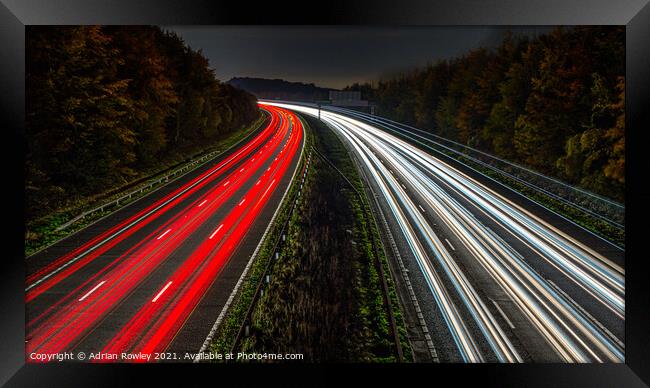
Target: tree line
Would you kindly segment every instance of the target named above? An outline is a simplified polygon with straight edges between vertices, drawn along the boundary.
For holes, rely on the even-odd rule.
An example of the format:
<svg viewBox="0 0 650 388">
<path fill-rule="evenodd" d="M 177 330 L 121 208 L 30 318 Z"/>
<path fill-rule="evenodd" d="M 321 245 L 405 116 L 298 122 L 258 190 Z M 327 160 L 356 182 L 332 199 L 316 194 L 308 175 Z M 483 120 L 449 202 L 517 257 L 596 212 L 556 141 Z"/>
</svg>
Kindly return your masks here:
<svg viewBox="0 0 650 388">
<path fill-rule="evenodd" d="M 519 36 L 507 33 L 499 46 L 492 50 L 482 48 L 473 50 L 461 57 L 437 62 L 372 84 L 350 85 L 346 90 L 360 90 L 364 96 L 376 102 L 378 114 L 430 131 L 447 138 L 474 147 L 617 200 L 624 201 L 625 169 L 625 35 L 623 27 L 588 27 L 556 28 L 552 32 L 535 37 Z"/>
<path fill-rule="evenodd" d="M 201 51 L 192 49 L 177 34 L 152 26 L 108 26 L 36 27 L 29 26 L 26 33 L 26 191 L 28 220 L 72 203 L 76 200 L 102 192 L 137 179 L 169 160 L 180 160 L 208 147 L 226 134 L 250 124 L 259 116 L 256 99 L 248 93 L 220 82 Z"/>
</svg>

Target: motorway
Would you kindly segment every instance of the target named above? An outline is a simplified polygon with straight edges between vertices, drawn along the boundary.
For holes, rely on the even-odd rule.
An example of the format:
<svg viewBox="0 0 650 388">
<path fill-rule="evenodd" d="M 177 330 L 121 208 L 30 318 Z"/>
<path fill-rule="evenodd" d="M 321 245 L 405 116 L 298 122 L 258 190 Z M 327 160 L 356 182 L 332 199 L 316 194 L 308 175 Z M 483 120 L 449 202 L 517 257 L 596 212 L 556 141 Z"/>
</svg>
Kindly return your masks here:
<svg viewBox="0 0 650 388">
<path fill-rule="evenodd" d="M 625 316 L 623 250 L 606 243 L 559 216 L 509 190 L 495 185 L 493 180 L 413 144 L 394 134 L 402 129 L 363 114 L 340 110 L 320 110 L 300 104 L 265 102 L 271 105 L 318 117 L 340 136 L 363 171 L 371 192 L 375 194 L 408 269 L 427 324 L 441 361 L 456 362 L 624 362 L 624 320 Z"/>
<path fill-rule="evenodd" d="M 304 135 L 301 123 L 291 111 L 273 107 L 262 107 L 268 117 L 263 127 L 234 149 L 50 247 L 26 259 L 27 273 L 25 294 L 26 312 L 26 359 L 31 362 L 30 354 L 55 354 L 65 352 L 104 353 L 108 358 L 99 361 L 126 361 L 110 358 L 112 354 L 153 354 L 159 352 L 198 352 L 252 255 L 292 179 L 302 151 Z"/>
</svg>

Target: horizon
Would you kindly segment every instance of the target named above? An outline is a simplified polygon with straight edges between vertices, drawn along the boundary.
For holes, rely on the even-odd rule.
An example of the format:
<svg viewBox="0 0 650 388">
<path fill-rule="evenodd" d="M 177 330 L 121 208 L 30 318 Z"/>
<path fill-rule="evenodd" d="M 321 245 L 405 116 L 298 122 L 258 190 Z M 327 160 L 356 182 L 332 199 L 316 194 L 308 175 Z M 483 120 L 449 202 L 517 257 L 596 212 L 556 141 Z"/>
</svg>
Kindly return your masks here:
<svg viewBox="0 0 650 388">
<path fill-rule="evenodd" d="M 554 26 L 527 27 L 509 26 L 429 27 L 365 27 L 331 26 L 308 27 L 300 26 L 263 27 L 233 26 L 161 26 L 161 28 L 175 32 L 191 47 L 201 51 L 207 57 L 219 80 L 226 82 L 233 78 L 251 78 L 280 79 L 291 82 L 312 83 L 317 87 L 341 89 L 354 83 L 377 82 L 392 75 L 443 60 L 459 57 L 474 49 L 480 48 L 493 49 L 500 44 L 506 31 L 510 31 L 517 35 L 536 36 L 549 32 Z"/>
</svg>

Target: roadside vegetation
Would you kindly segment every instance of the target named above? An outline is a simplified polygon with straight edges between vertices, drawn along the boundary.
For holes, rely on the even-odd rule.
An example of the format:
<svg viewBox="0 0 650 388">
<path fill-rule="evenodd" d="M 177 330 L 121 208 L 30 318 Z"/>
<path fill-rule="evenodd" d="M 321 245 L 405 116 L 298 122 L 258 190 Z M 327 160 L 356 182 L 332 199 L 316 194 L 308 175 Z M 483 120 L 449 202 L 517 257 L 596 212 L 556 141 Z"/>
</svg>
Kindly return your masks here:
<svg viewBox="0 0 650 388">
<path fill-rule="evenodd" d="M 261 116 L 255 98 L 246 92 L 220 82 L 202 53 L 189 47 L 176 34 L 151 26 L 29 26 L 26 31 L 26 135 L 25 186 L 26 250 L 31 251 L 56 237 L 49 233 L 93 203 L 110 198 L 208 150 L 228 146 L 247 134 Z"/>
<path fill-rule="evenodd" d="M 401 349 L 407 362 L 412 359 L 410 348 L 394 287 L 374 220 L 370 214 L 366 197 L 362 201 L 335 169 L 313 153 L 308 174 L 296 208 L 290 217 L 286 233 L 286 242 L 282 244 L 278 260 L 270 267 L 268 284 L 254 306 L 248 335 L 243 335 L 233 350 L 233 342 L 241 326 L 253 295 L 269 260 L 273 254 L 273 246 L 279 235 L 268 238 L 251 272 L 250 278 L 214 340 L 212 350 L 217 352 L 302 353 L 306 362 L 396 362 L 398 358 L 387 304 L 385 300 L 380 270 L 385 274 L 390 308 L 395 320 Z M 308 118 L 313 138 L 310 142 L 348 178 L 359 192 L 363 193 L 361 181 L 345 149 L 333 132 L 316 120 Z M 292 200 L 281 209 L 284 218 Z M 279 218 L 275 224 L 279 228 L 286 219 Z"/>
<path fill-rule="evenodd" d="M 60 209 L 26 224 L 25 256 L 28 256 L 76 232 L 94 222 L 139 199 L 166 184 L 167 180 L 161 179 L 167 175 L 177 170 L 184 169 L 170 179 L 175 179 L 200 167 L 209 162 L 212 158 L 201 161 L 202 157 L 214 151 L 218 155 L 236 145 L 259 130 L 265 122 L 266 115 L 260 115 L 259 119 L 251 125 L 225 135 L 223 139 L 217 140 L 213 146 L 184 160 L 165 168 L 168 164 L 175 161 L 171 160 L 160 164 L 162 170 L 115 189 L 82 199 L 67 207 Z M 105 210 L 94 212 L 74 221 L 75 218 L 85 212 L 101 206 Z M 130 197 L 121 199 L 118 204 L 114 202 L 129 193 L 133 193 Z"/>
<path fill-rule="evenodd" d="M 464 163 L 517 191 L 521 193 L 525 196 L 554 211 L 564 216 L 594 233 L 621 247 L 625 248 L 625 231 L 575 208 L 567 205 L 558 200 L 526 186 L 517 181 L 478 164 L 471 160 L 461 157 L 460 160 Z"/>
<path fill-rule="evenodd" d="M 612 225 L 600 219 L 569 205 L 538 190 L 534 190 L 518 181 L 485 166 L 471 159 L 445 149 L 436 145 L 435 142 L 423 141 L 431 147 L 452 159 L 458 160 L 463 164 L 480 172 L 516 191 L 528 198 L 552 210 L 585 228 L 597 235 L 621 247 L 625 248 L 625 230 Z M 408 142 L 412 142 L 412 138 L 395 133 L 395 135 Z"/>
<path fill-rule="evenodd" d="M 625 183 L 625 28 L 618 26 L 586 26 L 555 29 L 549 33 L 533 37 L 507 35 L 496 49 L 475 49 L 461 57 L 445 60 L 382 80 L 374 84 L 352 85 L 346 89 L 362 91 L 363 97 L 377 102 L 377 114 L 422 129 L 514 162 L 623 203 Z"/>
<path fill-rule="evenodd" d="M 260 248 L 234 300 L 228 309 L 210 344 L 209 351 L 221 354 L 229 353 L 232 349 L 246 315 L 254 299 L 256 291 L 274 254 L 274 247 L 280 236 L 283 227 L 287 222 L 294 201 L 299 190 L 299 185 L 296 181 L 292 182 L 273 223 L 270 227 L 268 233 L 262 242 Z M 297 166 L 297 171 L 303 171 L 306 164 L 306 155 L 313 142 L 311 131 L 305 130 L 305 150 L 302 157 Z M 309 179 L 310 173 L 306 178 Z"/>
</svg>

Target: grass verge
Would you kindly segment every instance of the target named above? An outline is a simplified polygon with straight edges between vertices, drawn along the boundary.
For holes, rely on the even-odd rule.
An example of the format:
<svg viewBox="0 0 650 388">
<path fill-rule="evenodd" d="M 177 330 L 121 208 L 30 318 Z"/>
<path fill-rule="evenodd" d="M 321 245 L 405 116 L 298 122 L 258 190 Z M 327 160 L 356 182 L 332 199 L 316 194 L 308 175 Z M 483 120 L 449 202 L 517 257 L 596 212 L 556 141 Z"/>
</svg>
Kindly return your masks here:
<svg viewBox="0 0 650 388">
<path fill-rule="evenodd" d="M 625 249 L 625 230 L 613 226 L 597 218 L 591 216 L 584 212 L 580 211 L 538 191 L 532 189 L 514 180 L 461 156 L 456 159 L 482 173 L 507 186 L 520 193 L 526 197 L 554 211 L 588 230 L 601 237 Z"/>
<path fill-rule="evenodd" d="M 328 361 L 349 362 L 393 362 L 397 360 L 387 307 L 383 297 L 382 282 L 376 264 L 382 265 L 384 274 L 390 274 L 382 246 L 373 246 L 372 241 L 381 242 L 374 219 L 368 219 L 369 209 L 365 196 L 362 201 L 335 170 L 314 155 L 297 207 L 290 217 L 286 233 L 286 242 L 282 245 L 278 261 L 271 267 L 270 280 L 254 307 L 249 335 L 244 337 L 234 351 L 249 353 L 303 353 L 305 361 L 318 362 Z M 230 351 L 267 265 L 272 258 L 274 244 L 286 219 L 298 185 L 294 182 L 270 234 L 264 242 L 238 297 L 231 307 L 213 339 L 211 350 L 222 354 Z M 309 123 L 314 129 L 308 137 L 307 148 L 313 143 L 341 170 L 362 194 L 361 182 L 353 164 L 336 135 L 317 121 L 309 119 Z M 400 343 L 406 360 L 410 361 L 412 356 L 392 279 L 386 276 L 393 315 L 395 319 Z"/>
<path fill-rule="evenodd" d="M 215 333 L 208 349 L 212 352 L 223 354 L 229 353 L 233 345 L 238 332 L 254 297 L 258 285 L 273 254 L 273 248 L 280 235 L 282 227 L 288 219 L 292 203 L 299 189 L 299 185 L 293 180 L 282 203 L 275 220 L 255 257 L 250 269 L 244 280 L 240 289 L 233 302 L 226 313 L 222 322 Z M 297 167 L 297 171 L 302 171 L 305 165 L 307 151 L 312 145 L 312 137 L 310 131 L 305 130 L 305 151 Z M 222 362 L 220 359 L 214 362 Z M 308 173 L 307 181 L 310 175 Z"/>
<path fill-rule="evenodd" d="M 528 198 L 561 215 L 599 236 L 625 249 L 625 231 L 575 208 L 567 205 L 558 200 L 526 186 L 520 183 L 515 180 L 486 167 L 467 158 L 444 149 L 436 147 L 434 142 L 430 142 L 429 146 L 444 155 L 488 176 L 496 181 L 501 183 Z M 392 132 L 403 140 L 412 144 L 417 147 L 421 146 L 408 137 L 394 132 Z"/>
</svg>

